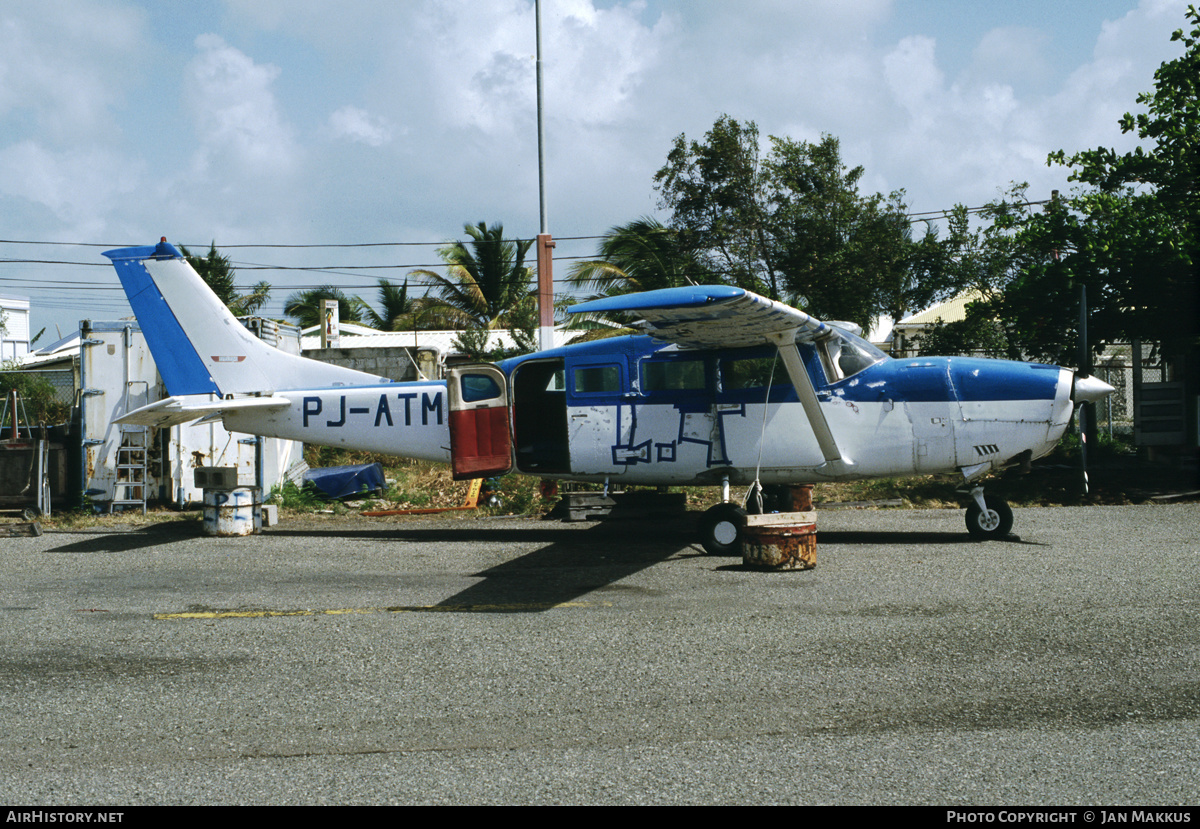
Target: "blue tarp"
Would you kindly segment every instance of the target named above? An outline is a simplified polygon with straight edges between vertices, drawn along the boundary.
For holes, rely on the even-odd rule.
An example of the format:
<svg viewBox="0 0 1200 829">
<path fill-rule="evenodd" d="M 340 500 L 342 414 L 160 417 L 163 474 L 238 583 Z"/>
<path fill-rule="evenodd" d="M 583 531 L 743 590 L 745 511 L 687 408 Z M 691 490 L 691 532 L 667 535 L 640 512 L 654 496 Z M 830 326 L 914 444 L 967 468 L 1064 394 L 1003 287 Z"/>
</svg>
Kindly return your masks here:
<svg viewBox="0 0 1200 829">
<path fill-rule="evenodd" d="M 379 463 L 315 469 L 308 470 L 304 475 L 305 484 L 310 483 L 329 499 L 338 499 L 361 494 L 365 491 L 373 494 L 385 487 L 383 468 Z"/>
</svg>

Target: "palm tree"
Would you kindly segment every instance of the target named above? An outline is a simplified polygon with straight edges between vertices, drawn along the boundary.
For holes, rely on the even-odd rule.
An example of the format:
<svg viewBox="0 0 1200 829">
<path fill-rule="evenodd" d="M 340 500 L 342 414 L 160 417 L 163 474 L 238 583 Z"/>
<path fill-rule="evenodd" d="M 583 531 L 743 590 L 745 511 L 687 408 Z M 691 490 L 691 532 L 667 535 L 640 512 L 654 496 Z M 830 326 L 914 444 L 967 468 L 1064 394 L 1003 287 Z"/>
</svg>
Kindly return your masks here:
<svg viewBox="0 0 1200 829">
<path fill-rule="evenodd" d="M 365 304 L 357 297 L 349 297 L 338 288 L 329 285 L 293 292 L 285 302 L 284 313 L 295 320 L 302 329 L 323 324 L 323 318 L 321 312 L 321 301 L 327 299 L 337 300 L 339 305 L 339 320 L 343 322 L 360 323 L 362 319 L 361 307 Z"/>
<path fill-rule="evenodd" d="M 378 284 L 380 312 L 376 312 L 370 304 L 357 297 L 362 322 L 380 331 L 390 331 L 411 330 L 414 326 L 415 315 L 418 310 L 420 300 L 408 296 L 407 278 L 400 287 L 385 279 L 380 279 Z"/>
<path fill-rule="evenodd" d="M 602 239 L 596 259 L 578 262 L 571 268 L 568 279 L 576 288 L 605 296 L 697 284 L 710 278 L 708 271 L 699 261 L 684 250 L 679 243 L 677 232 L 651 217 L 644 217 L 627 224 L 612 228 Z"/>
<path fill-rule="evenodd" d="M 677 232 L 651 217 L 644 217 L 627 224 L 612 228 L 601 241 L 597 258 L 576 263 L 569 271 L 568 282 L 584 295 L 581 299 L 586 300 L 631 293 L 717 281 L 699 259 L 687 252 L 680 244 Z M 571 327 L 594 331 L 600 336 L 627 332 L 627 316 L 619 314 L 587 314 L 573 316 Z"/>
<path fill-rule="evenodd" d="M 431 283 L 433 296 L 427 297 L 424 304 L 430 311 L 438 313 L 455 328 L 482 328 L 491 329 L 508 326 L 511 312 L 530 296 L 533 271 L 523 263 L 534 240 L 503 240 L 503 225 L 497 222 L 490 228 L 482 222 L 476 225 L 466 224 L 464 230 L 471 240 L 466 243 L 455 241 L 437 250 L 447 267 L 447 276 L 428 270 L 413 270 L 409 275 L 419 275 Z"/>
<path fill-rule="evenodd" d="M 432 292 L 420 301 L 418 309 L 427 322 L 435 319 L 439 325 L 464 330 L 456 341 L 456 346 L 475 359 L 490 361 L 535 350 L 537 318 L 536 301 L 531 288 L 533 269 L 525 265 L 525 258 L 534 240 L 504 240 L 502 224 L 497 223 L 490 227 L 481 222 L 476 225 L 466 224 L 464 230 L 471 240 L 466 243 L 455 241 L 439 249 L 438 253 L 447 266 L 447 276 L 426 270 L 414 270 L 409 274 L 421 276 L 431 284 Z M 488 330 L 507 328 L 517 344 L 516 348 L 501 352 L 486 348 Z"/>
</svg>

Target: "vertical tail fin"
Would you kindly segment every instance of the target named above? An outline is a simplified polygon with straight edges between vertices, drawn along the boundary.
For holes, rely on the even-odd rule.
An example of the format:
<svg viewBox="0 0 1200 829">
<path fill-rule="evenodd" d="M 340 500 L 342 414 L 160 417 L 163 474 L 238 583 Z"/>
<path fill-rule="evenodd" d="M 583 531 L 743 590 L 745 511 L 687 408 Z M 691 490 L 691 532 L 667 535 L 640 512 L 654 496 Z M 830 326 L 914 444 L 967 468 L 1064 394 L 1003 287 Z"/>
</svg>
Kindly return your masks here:
<svg viewBox="0 0 1200 829">
<path fill-rule="evenodd" d="M 389 379 L 284 353 L 262 342 L 243 327 L 188 263 L 164 238 L 158 245 L 111 250 L 104 253 L 112 261 L 169 393 L 174 396 L 193 394 L 216 394 L 223 397 L 233 394 L 345 385 L 366 385 L 390 382 Z"/>
</svg>

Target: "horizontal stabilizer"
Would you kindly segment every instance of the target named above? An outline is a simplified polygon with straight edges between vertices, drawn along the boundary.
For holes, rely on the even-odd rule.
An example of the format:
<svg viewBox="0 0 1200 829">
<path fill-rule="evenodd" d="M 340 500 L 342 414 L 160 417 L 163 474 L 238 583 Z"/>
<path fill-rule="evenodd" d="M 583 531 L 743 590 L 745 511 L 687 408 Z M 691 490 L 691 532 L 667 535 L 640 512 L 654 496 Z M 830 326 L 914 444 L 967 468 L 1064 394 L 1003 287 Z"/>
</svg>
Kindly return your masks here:
<svg viewBox="0 0 1200 829">
<path fill-rule="evenodd" d="M 249 397 L 233 399 L 213 400 L 207 396 L 184 396 L 170 397 L 129 412 L 114 420 L 113 423 L 159 427 L 168 427 L 211 416 L 219 417 L 228 412 L 256 409 L 283 409 L 291 406 L 291 401 L 279 394 L 263 397 Z"/>
</svg>

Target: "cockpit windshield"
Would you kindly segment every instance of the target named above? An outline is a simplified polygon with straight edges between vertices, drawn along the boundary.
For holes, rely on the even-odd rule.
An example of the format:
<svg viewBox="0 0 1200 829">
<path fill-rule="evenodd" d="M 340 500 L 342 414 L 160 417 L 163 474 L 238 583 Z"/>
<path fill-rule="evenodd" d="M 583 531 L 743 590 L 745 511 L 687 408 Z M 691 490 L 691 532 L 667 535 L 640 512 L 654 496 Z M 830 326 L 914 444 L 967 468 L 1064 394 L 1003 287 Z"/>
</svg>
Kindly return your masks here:
<svg viewBox="0 0 1200 829">
<path fill-rule="evenodd" d="M 824 366 L 831 382 L 839 381 L 850 377 L 877 363 L 887 359 L 887 355 L 879 349 L 862 338 L 840 328 L 830 326 L 830 335 L 817 342 Z"/>
</svg>

